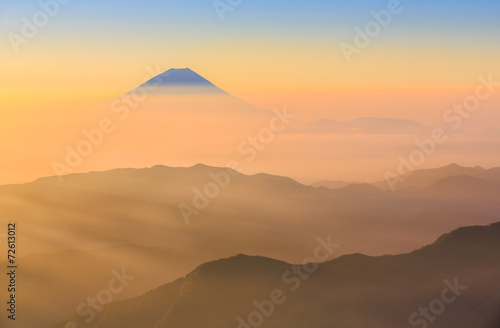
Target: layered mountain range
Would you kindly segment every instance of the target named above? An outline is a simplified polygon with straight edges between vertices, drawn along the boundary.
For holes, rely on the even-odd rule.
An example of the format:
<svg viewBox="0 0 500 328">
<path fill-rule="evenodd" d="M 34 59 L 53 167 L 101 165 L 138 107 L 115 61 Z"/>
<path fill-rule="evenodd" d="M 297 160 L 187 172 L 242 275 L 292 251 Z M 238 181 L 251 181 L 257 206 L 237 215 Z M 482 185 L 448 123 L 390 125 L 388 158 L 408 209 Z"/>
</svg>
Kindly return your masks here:
<svg viewBox="0 0 500 328">
<path fill-rule="evenodd" d="M 444 233 L 463 226 L 500 222 L 500 206 L 498 202 L 500 191 L 498 169 L 469 168 L 452 165 L 442 168 L 414 172 L 415 182 L 408 178 L 408 186 L 395 191 L 385 191 L 371 184 L 355 183 L 336 189 L 303 185 L 290 178 L 265 174 L 248 175 L 238 174 L 233 170 L 199 164 L 189 168 L 157 166 L 141 169 L 122 169 L 65 176 L 62 184 L 57 177 L 43 178 L 27 184 L 0 186 L 1 225 L 13 220 L 21 222 L 23 241 L 21 250 L 24 288 L 20 291 L 24 307 L 31 315 L 23 319 L 23 327 L 40 327 L 40 323 L 48 323 L 69 318 L 81 302 L 107 284 L 113 271 L 123 268 L 140 278 L 113 299 L 117 300 L 136 297 L 162 284 L 175 281 L 204 262 L 241 254 L 270 257 L 291 263 L 300 263 L 315 248 L 317 236 L 329 236 L 342 246 L 334 252 L 334 257 L 356 253 L 372 256 L 410 252 L 430 243 Z M 196 210 L 186 222 L 180 205 Z"/>
<path fill-rule="evenodd" d="M 19 325 L 24 328 L 127 327 L 294 327 L 395 327 L 414 326 L 498 328 L 498 223 L 500 219 L 500 168 L 464 167 L 456 164 L 402 174 L 394 188 L 386 181 L 367 183 L 342 173 L 358 174 L 367 169 L 376 177 L 396 159 L 415 150 L 417 140 L 428 139 L 434 129 L 415 120 L 380 117 L 365 117 L 344 121 L 288 113 L 286 108 L 265 111 L 228 93 L 190 69 L 171 69 L 151 78 L 124 95 L 96 109 L 62 119 L 59 127 L 68 137 L 56 152 L 47 152 L 47 162 L 67 167 L 65 173 L 27 183 L 0 186 L 0 227 L 17 221 L 19 229 L 19 305 Z M 436 147 L 436 157 L 462 159 L 477 151 L 491 159 L 486 147 L 496 150 L 496 129 L 492 128 L 482 135 L 471 135 L 459 130 L 449 132 L 446 147 Z M 330 240 L 339 247 L 325 257 L 318 258 L 318 240 Z M 439 305 L 442 289 L 447 288 L 445 310 L 433 307 L 429 315 L 424 308 Z M 312 185 L 303 184 L 287 176 L 322 179 Z M 100 304 L 85 307 L 96 294 Z M 249 168 L 254 172 L 278 172 L 284 175 L 247 173 Z M 8 275 L 0 276 L 0 285 L 7 286 Z M 346 179 L 342 181 L 323 180 L 332 175 Z M 119 279 L 124 288 L 112 284 Z M 224 164 L 209 166 L 197 162 Z M 172 167 L 156 164 L 169 162 Z"/>
</svg>

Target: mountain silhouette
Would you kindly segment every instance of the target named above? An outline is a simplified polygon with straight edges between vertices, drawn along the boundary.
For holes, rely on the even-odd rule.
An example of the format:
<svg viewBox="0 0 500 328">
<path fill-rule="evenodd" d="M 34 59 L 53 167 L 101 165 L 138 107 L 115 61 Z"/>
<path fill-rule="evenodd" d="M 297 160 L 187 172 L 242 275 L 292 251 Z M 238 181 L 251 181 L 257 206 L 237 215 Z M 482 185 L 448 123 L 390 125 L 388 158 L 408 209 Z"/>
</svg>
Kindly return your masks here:
<svg viewBox="0 0 500 328">
<path fill-rule="evenodd" d="M 311 186 L 316 187 L 323 187 L 334 190 L 336 189 L 340 189 L 352 184 L 358 184 L 361 182 L 348 182 L 340 180 L 333 181 L 327 180 L 322 180 L 311 184 Z"/>
<path fill-rule="evenodd" d="M 189 327 L 253 327 L 258 320 L 265 327 L 301 327 L 320 328 L 329 327 L 358 328 L 371 327 L 398 328 L 408 326 L 410 318 L 423 307 L 430 307 L 445 295 L 453 300 L 446 303 L 446 309 L 433 316 L 431 327 L 454 328 L 470 327 L 481 328 L 497 328 L 500 323 L 500 287 L 498 283 L 500 272 L 500 222 L 487 226 L 464 227 L 442 236 L 434 243 L 411 253 L 392 256 L 371 257 L 358 254 L 348 255 L 321 264 L 314 270 L 305 275 L 292 275 L 293 265 L 265 257 L 241 255 L 202 264 L 185 277 L 151 291 L 137 298 L 110 303 L 86 326 L 81 316 L 75 315 L 71 320 L 84 327 L 94 328 L 117 327 L 125 328 L 140 327 L 146 328 Z M 282 295 L 280 302 L 273 305 L 269 300 L 276 291 Z M 44 328 L 63 328 L 67 321 L 48 325 Z"/>
<path fill-rule="evenodd" d="M 140 169 L 124 169 L 68 175 L 64 177 L 64 183 L 60 183 L 58 177 L 47 177 L 22 185 L 0 186 L 0 206 L 4 214 L 0 223 L 7 222 L 6 218 L 22 216 L 25 233 L 36 235 L 39 228 L 38 222 L 44 220 L 46 227 L 51 230 L 52 244 L 38 238 L 32 238 L 23 244 L 24 254 L 64 251 L 69 243 L 74 248 L 85 249 L 132 243 L 137 245 L 154 243 L 156 247 L 181 248 L 226 236 L 248 240 L 263 238 L 262 248 L 267 250 L 266 256 L 289 255 L 285 260 L 296 260 L 310 236 L 322 231 L 334 231 L 352 242 L 342 250 L 348 252 L 361 252 L 371 255 L 410 251 L 427 243 L 433 238 L 455 227 L 451 218 L 434 225 L 430 222 L 425 228 L 427 235 L 425 239 L 411 239 L 406 222 L 420 213 L 440 208 L 465 211 L 460 222 L 467 225 L 476 224 L 477 213 L 484 213 L 480 217 L 495 220 L 500 214 L 500 209 L 497 198 L 488 195 L 498 187 L 489 184 L 463 185 L 464 178 L 451 178 L 427 190 L 387 192 L 366 184 L 355 184 L 334 190 L 304 185 L 290 178 L 266 174 L 247 175 L 243 174 L 232 176 L 226 187 L 217 187 L 221 191 L 212 199 L 203 195 L 206 186 L 215 184 L 214 175 L 227 176 L 231 169 L 200 164 L 190 167 L 169 167 L 161 165 Z M 190 216 L 189 234 L 185 231 L 186 223 L 179 209 L 180 204 L 193 207 L 193 201 L 204 203 L 198 213 Z M 370 233 L 374 228 L 382 231 L 379 236 Z M 139 228 L 144 234 L 134 233 Z M 99 233 L 93 233 L 99 225 Z M 118 226 L 121 233 L 115 234 Z"/>
<path fill-rule="evenodd" d="M 172 68 L 156 76 L 140 86 L 149 89 L 153 89 L 155 93 L 216 93 L 225 94 L 226 92 L 219 88 L 209 81 L 197 73 L 188 68 L 179 68 L 181 69 Z"/>
<path fill-rule="evenodd" d="M 0 225 L 6 225 L 10 218 L 23 217 L 23 255 L 32 254 L 23 260 L 24 272 L 29 272 L 23 279 L 23 308 L 32 314 L 30 323 L 23 322 L 23 327 L 32 328 L 32 323 L 45 323 L 68 317 L 90 291 L 106 283 L 111 269 L 125 266 L 143 276 L 119 297 L 136 297 L 162 283 L 174 280 L 203 262 L 242 253 L 275 258 L 291 263 L 298 263 L 310 254 L 311 245 L 319 234 L 330 233 L 343 245 L 334 255 L 361 253 L 372 256 L 409 252 L 431 242 L 441 235 L 460 226 L 499 222 L 500 208 L 497 198 L 488 196 L 489 190 L 482 188 L 483 183 L 471 189 L 462 188 L 459 194 L 456 186 L 445 182 L 443 191 L 435 194 L 425 190 L 387 192 L 365 184 L 355 184 L 336 190 L 307 186 L 287 177 L 266 174 L 236 175 L 233 169 L 198 164 L 191 167 L 169 167 L 161 165 L 140 169 L 129 168 L 64 176 L 64 184 L 56 177 L 43 178 L 27 184 L 0 186 Z M 186 224 L 179 210 L 180 203 L 192 207 L 195 194 L 199 203 L 203 197 L 209 202 Z M 231 174 L 230 183 L 213 199 L 202 195 L 207 185 L 214 186 L 216 174 L 220 183 L 222 175 Z M 81 273 L 87 278 L 71 290 L 71 295 L 61 297 Z M 41 284 L 47 274 L 51 275 L 54 284 Z M 78 249 L 71 253 L 64 252 L 70 249 Z M 130 244 L 126 247 L 115 245 Z"/>
<path fill-rule="evenodd" d="M 434 183 L 426 189 L 426 192 L 435 193 L 439 193 L 455 195 L 457 194 L 457 191 L 464 193 L 468 196 L 473 195 L 498 194 L 500 190 L 500 185 L 493 183 L 481 178 L 464 175 L 459 175 L 455 176 L 449 176 L 438 181 Z"/>
<path fill-rule="evenodd" d="M 500 183 L 500 168 L 485 169 L 479 166 L 473 167 L 466 167 L 453 163 L 440 168 L 416 170 L 409 176 L 403 178 L 404 181 L 395 185 L 396 189 L 413 188 L 422 190 L 429 187 L 433 184 L 445 178 L 453 176 L 468 176 L 483 179 L 490 182 L 498 184 Z M 380 189 L 388 190 L 389 188 L 387 181 L 380 181 L 373 184 Z"/>
</svg>

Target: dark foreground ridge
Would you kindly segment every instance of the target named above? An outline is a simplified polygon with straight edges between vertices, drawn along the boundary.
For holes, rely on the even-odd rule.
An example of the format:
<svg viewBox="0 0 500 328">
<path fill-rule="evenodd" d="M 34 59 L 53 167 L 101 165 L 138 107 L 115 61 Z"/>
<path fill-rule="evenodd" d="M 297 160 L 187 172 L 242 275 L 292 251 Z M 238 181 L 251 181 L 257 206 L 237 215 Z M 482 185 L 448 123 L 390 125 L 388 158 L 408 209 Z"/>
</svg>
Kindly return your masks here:
<svg viewBox="0 0 500 328">
<path fill-rule="evenodd" d="M 348 255 L 320 264 L 316 271 L 294 270 L 291 264 L 263 257 L 240 255 L 203 264 L 183 278 L 162 286 L 134 299 L 110 303 L 87 324 L 84 316 L 76 315 L 71 319 L 80 327 L 104 328 L 109 327 L 141 327 L 145 328 L 188 327 L 230 327 L 239 328 L 258 327 L 308 327 L 312 328 L 339 327 L 347 328 L 388 327 L 499 328 L 500 321 L 500 222 L 487 226 L 477 226 L 461 228 L 442 236 L 434 243 L 411 253 L 393 256 L 370 257 L 358 254 Z M 68 322 L 67 321 L 47 325 L 46 328 L 63 328 Z"/>
</svg>

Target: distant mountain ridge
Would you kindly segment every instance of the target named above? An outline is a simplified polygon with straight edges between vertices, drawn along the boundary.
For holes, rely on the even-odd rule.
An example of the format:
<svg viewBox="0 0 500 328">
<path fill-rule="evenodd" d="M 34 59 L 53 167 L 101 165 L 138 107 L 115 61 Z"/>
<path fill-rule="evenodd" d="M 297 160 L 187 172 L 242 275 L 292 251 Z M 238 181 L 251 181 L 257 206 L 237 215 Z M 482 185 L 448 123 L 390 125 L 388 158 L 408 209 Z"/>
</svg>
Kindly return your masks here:
<svg viewBox="0 0 500 328">
<path fill-rule="evenodd" d="M 322 180 L 311 184 L 311 186 L 316 187 L 323 187 L 334 190 L 343 188 L 352 184 L 358 184 L 362 182 L 356 182 L 358 181 L 352 182 L 348 182 L 340 180 L 333 181 L 327 180 Z"/>
<path fill-rule="evenodd" d="M 453 176 L 468 176 L 485 180 L 496 184 L 500 184 L 500 168 L 485 169 L 479 166 L 473 167 L 465 167 L 454 163 L 446 166 L 432 169 L 428 169 L 416 170 L 409 176 L 403 178 L 404 181 L 395 185 L 396 189 L 413 188 L 421 190 L 431 186 L 431 185 L 436 183 L 440 180 Z M 389 190 L 389 186 L 386 180 L 377 182 L 372 185 L 384 190 Z"/>
<path fill-rule="evenodd" d="M 406 251 L 429 241 L 428 238 L 457 227 L 451 215 L 435 224 L 430 222 L 423 231 L 428 232 L 413 239 L 403 237 L 411 225 L 406 221 L 422 213 L 439 208 L 465 211 L 460 223 L 477 223 L 475 216 L 491 221 L 500 216 L 500 205 L 493 191 L 500 189 L 494 182 L 475 184 L 461 184 L 464 179 L 450 178 L 428 190 L 405 188 L 392 192 L 367 184 L 353 184 L 334 190 L 304 185 L 290 178 L 265 174 L 246 175 L 242 174 L 232 177 L 227 187 L 221 187 L 216 197 L 203 195 L 206 185 L 214 183 L 214 174 L 224 174 L 229 169 L 199 164 L 191 167 L 168 167 L 161 165 L 140 169 L 116 169 L 108 171 L 73 174 L 64 177 L 64 183 L 60 183 L 58 177 L 41 178 L 29 184 L 0 186 L 0 206 L 7 217 L 25 217 L 24 226 L 27 230 L 37 227 L 39 220 L 61 227 L 54 234 L 53 239 L 65 240 L 71 234 L 74 247 L 82 249 L 110 246 L 109 238 L 116 243 L 149 243 L 153 240 L 161 247 L 186 247 L 224 234 L 246 236 L 251 239 L 276 230 L 280 233 L 264 239 L 275 240 L 276 244 L 266 246 L 267 251 L 280 252 L 284 245 L 294 248 L 306 241 L 301 222 L 307 221 L 309 234 L 326 229 L 331 229 L 357 240 L 349 252 L 362 251 L 371 255 L 381 252 Z M 23 246 L 26 253 L 60 251 L 64 242 L 47 244 L 35 238 Z M 197 213 L 190 216 L 192 224 L 187 235 L 184 218 L 179 209 L 180 204 L 194 208 Z M 372 226 L 384 230 L 388 237 L 382 240 L 368 234 Z M 100 234 L 91 237 L 79 234 L 89 231 L 102 222 Z M 147 218 L 153 225 L 144 226 L 145 235 L 132 233 Z M 119 238 L 113 233 L 115 224 L 121 225 L 123 233 Z M 75 225 L 59 224 L 62 218 L 73 218 Z M 54 202 L 68 199 L 64 208 L 58 209 Z M 443 179 L 442 175 L 431 175 L 438 180 L 428 180 L 431 184 Z M 287 229 L 275 230 L 286 222 Z M 128 211 L 123 211 L 123 204 L 127 204 Z M 295 240 L 295 246 L 289 244 L 289 240 Z M 102 205 L 103 196 L 109 201 Z M 47 208 L 44 213 L 39 208 Z"/>
</svg>

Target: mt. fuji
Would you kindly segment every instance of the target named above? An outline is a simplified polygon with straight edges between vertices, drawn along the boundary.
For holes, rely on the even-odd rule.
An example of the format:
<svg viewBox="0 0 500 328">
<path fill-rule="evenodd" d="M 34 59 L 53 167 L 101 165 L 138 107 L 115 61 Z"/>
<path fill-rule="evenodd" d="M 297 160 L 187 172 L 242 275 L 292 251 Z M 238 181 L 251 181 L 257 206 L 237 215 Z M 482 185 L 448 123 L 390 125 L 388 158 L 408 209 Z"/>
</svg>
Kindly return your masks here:
<svg viewBox="0 0 500 328">
<path fill-rule="evenodd" d="M 226 94 L 226 92 L 216 86 L 212 83 L 195 72 L 188 68 L 179 68 L 181 69 L 172 68 L 158 75 L 141 85 L 140 87 L 144 87 L 148 89 L 153 89 L 155 93 L 179 93 L 183 94 L 188 93 L 213 94 L 213 93 Z"/>
</svg>

